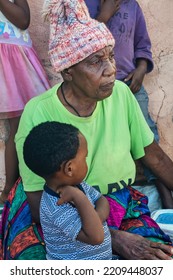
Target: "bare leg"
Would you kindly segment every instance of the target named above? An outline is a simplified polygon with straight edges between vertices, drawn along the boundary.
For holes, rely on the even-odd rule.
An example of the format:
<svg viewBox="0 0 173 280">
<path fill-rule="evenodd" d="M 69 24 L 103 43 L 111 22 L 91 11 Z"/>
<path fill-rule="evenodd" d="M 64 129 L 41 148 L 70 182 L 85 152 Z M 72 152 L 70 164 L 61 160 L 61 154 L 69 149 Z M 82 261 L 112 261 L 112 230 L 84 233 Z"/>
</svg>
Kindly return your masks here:
<svg viewBox="0 0 173 280">
<path fill-rule="evenodd" d="M 9 119 L 10 132 L 8 140 L 6 141 L 5 148 L 5 163 L 6 179 L 6 183 L 3 191 L 0 197 L 0 203 L 4 203 L 10 191 L 13 186 L 19 175 L 18 166 L 18 162 L 16 150 L 14 140 L 15 134 L 16 134 L 20 118 L 21 117 L 17 117 L 15 118 Z"/>
</svg>

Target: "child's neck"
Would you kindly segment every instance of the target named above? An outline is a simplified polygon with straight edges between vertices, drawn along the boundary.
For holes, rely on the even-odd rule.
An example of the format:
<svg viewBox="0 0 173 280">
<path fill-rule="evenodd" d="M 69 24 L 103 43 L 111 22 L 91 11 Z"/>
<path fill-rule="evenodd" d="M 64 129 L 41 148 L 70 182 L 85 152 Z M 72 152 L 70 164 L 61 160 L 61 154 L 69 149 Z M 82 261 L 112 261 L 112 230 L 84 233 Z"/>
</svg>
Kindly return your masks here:
<svg viewBox="0 0 173 280">
<path fill-rule="evenodd" d="M 66 182 L 64 179 L 63 182 L 59 179 L 55 178 L 48 178 L 50 179 L 46 179 L 46 183 L 48 187 L 52 190 L 57 193 L 59 192 L 59 190 L 68 185 L 73 185 L 69 183 L 71 182 Z"/>
</svg>

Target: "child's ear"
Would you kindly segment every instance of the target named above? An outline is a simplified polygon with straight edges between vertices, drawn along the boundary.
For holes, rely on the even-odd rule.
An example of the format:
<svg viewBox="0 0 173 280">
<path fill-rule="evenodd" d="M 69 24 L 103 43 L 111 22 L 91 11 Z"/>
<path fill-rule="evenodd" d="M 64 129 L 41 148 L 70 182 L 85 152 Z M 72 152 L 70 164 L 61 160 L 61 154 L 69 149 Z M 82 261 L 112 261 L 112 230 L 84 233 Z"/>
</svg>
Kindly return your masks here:
<svg viewBox="0 0 173 280">
<path fill-rule="evenodd" d="M 69 176 L 70 177 L 74 176 L 73 175 L 73 162 L 70 160 L 66 162 L 64 166 L 64 171 L 65 175 Z"/>
</svg>

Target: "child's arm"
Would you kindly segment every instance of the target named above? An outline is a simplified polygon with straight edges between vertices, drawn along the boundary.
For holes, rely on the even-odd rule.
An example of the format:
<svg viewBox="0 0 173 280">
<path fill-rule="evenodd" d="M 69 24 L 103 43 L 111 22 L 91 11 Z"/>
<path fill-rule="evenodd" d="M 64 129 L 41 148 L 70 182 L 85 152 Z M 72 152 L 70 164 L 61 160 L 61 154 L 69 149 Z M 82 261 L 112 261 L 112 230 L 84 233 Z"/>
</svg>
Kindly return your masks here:
<svg viewBox="0 0 173 280">
<path fill-rule="evenodd" d="M 109 215 L 110 209 L 109 204 L 107 200 L 104 196 L 102 196 L 96 201 L 95 205 L 95 209 L 97 212 L 99 216 L 101 221 L 104 222 L 105 222 Z"/>
<path fill-rule="evenodd" d="M 147 29 L 146 22 L 142 10 L 138 4 L 137 3 L 137 7 L 135 23 L 134 44 L 134 58 L 136 69 L 126 77 L 125 81 L 132 79 L 130 87 L 133 93 L 136 93 L 140 88 L 143 82 L 144 77 L 146 73 L 148 73 L 153 70 L 153 65 L 151 49 L 151 43 Z"/>
<path fill-rule="evenodd" d="M 67 186 L 60 189 L 60 198 L 58 202 L 58 205 L 69 202 L 73 202 L 76 207 L 81 218 L 82 227 L 77 237 L 77 240 L 93 245 L 97 245 L 103 242 L 104 238 L 104 233 L 103 226 L 98 214 L 97 213 L 85 194 L 80 190 L 79 189 L 72 186 Z"/>
<path fill-rule="evenodd" d="M 101 22 L 107 23 L 110 18 L 119 10 L 121 0 L 101 0 L 101 9 L 99 14 L 96 19 Z"/>
<path fill-rule="evenodd" d="M 7 0 L 0 0 L 0 10 L 8 20 L 12 23 L 17 27 L 23 30 L 27 29 L 30 23 L 30 10 L 28 4 L 26 0 L 14 0 L 14 3 L 11 2 Z"/>
</svg>

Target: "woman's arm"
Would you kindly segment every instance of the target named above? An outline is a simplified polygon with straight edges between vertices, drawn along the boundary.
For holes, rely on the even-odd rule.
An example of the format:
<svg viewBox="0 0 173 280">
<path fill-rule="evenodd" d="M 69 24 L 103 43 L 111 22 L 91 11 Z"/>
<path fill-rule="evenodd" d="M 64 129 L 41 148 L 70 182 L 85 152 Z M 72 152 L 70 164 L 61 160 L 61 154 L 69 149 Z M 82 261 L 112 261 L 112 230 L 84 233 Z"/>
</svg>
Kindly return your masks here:
<svg viewBox="0 0 173 280">
<path fill-rule="evenodd" d="M 150 145 L 146 147 L 145 148 L 145 155 L 141 160 L 145 165 L 151 169 L 151 170 L 161 182 L 160 183 L 157 179 L 156 182 L 156 186 L 161 196 L 164 207 L 169 208 L 173 208 L 173 199 L 171 191 L 173 191 L 173 163 L 170 158 L 169 158 L 155 141 Z"/>
<path fill-rule="evenodd" d="M 173 198 L 171 190 L 170 190 L 163 185 L 161 181 L 156 179 L 154 182 L 154 183 L 156 186 L 158 191 L 161 198 L 162 204 L 162 208 L 169 209 L 173 209 Z"/>
<path fill-rule="evenodd" d="M 34 192 L 25 192 L 27 197 L 27 200 L 29 204 L 32 217 L 33 221 L 34 222 L 39 224 L 40 222 L 40 217 L 39 213 L 40 203 L 42 192 L 43 191 L 36 191 Z"/>
<path fill-rule="evenodd" d="M 170 190 L 173 191 L 173 164 L 172 160 L 168 157 L 156 142 L 154 141 L 153 143 L 146 147 L 145 148 L 145 156 L 141 158 L 141 160 L 146 166 L 150 168 L 152 172 L 156 175 L 156 177 L 160 179 L 165 186 Z"/>
<path fill-rule="evenodd" d="M 26 0 L 14 0 L 14 3 L 11 2 L 6 0 L 0 0 L 0 10 L 8 20 L 12 23 L 17 27 L 23 30 L 27 29 L 30 23 L 30 10 L 28 4 Z"/>
</svg>

